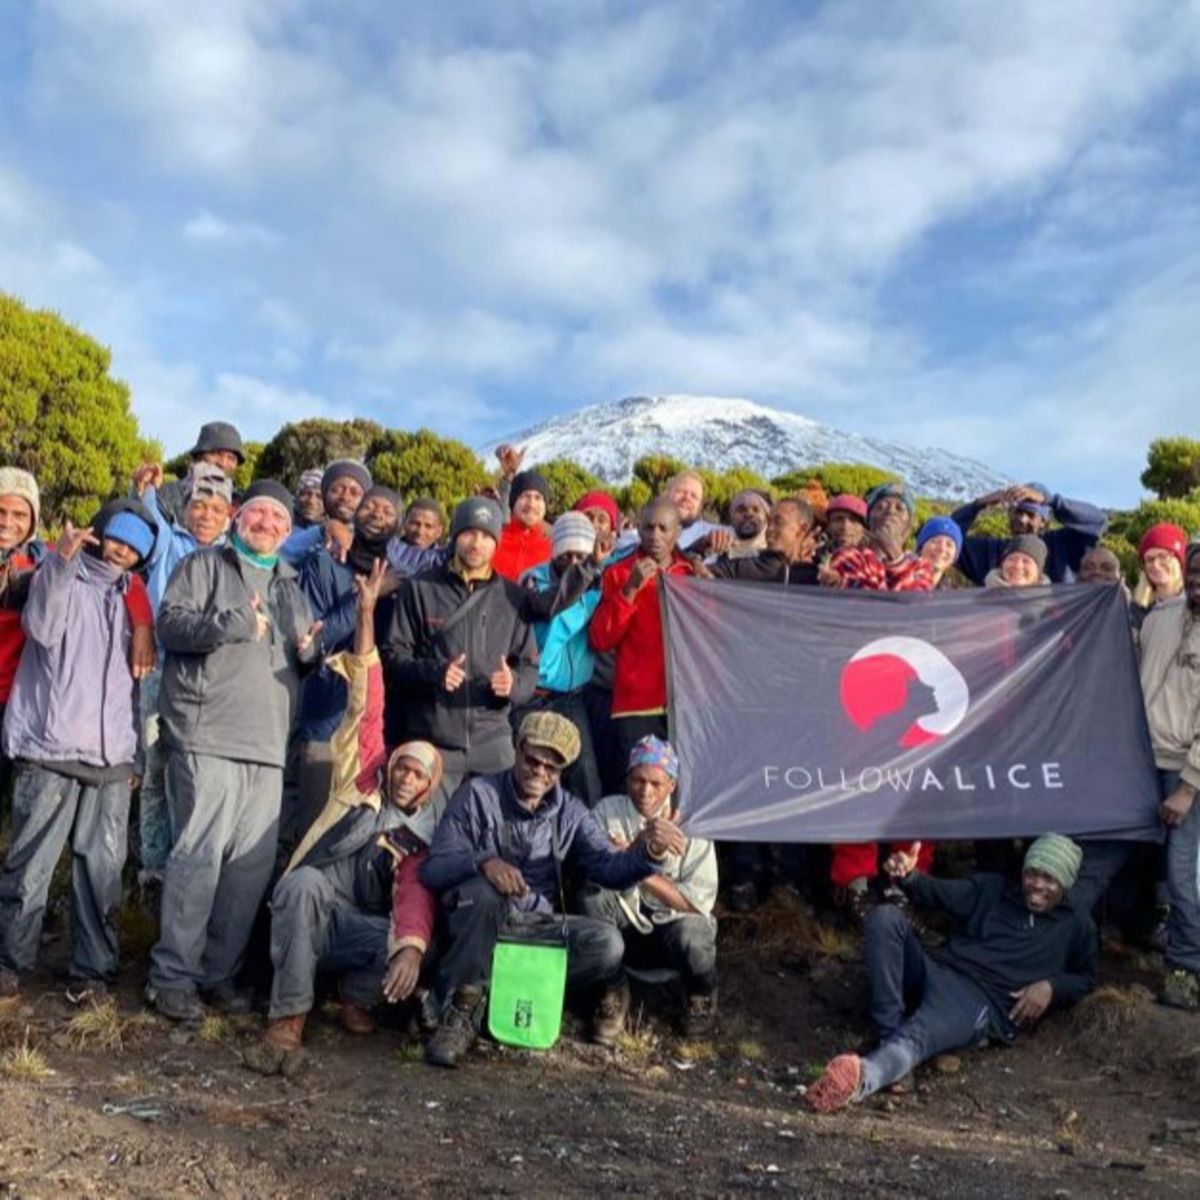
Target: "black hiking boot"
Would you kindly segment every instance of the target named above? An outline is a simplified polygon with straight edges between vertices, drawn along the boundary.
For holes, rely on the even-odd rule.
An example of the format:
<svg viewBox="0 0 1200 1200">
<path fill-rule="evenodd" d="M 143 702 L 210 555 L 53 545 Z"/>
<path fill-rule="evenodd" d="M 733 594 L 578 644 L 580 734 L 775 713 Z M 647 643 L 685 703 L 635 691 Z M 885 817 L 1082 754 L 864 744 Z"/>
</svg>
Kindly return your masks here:
<svg viewBox="0 0 1200 1200">
<path fill-rule="evenodd" d="M 458 988 L 449 1008 L 445 1011 L 439 1024 L 425 1045 L 425 1056 L 427 1064 L 448 1068 L 456 1067 L 459 1061 L 474 1043 L 478 1035 L 477 1016 L 482 1007 L 483 993 L 481 987 Z"/>
<path fill-rule="evenodd" d="M 238 988 L 232 984 L 223 984 L 206 992 L 204 999 L 208 1006 L 217 1012 L 227 1016 L 245 1015 L 254 1011 L 255 1003 L 255 996 L 252 990 Z"/>
<path fill-rule="evenodd" d="M 612 1046 L 625 1031 L 626 1018 L 631 1004 L 631 999 L 628 981 L 623 979 L 619 984 L 607 988 L 599 998 L 593 1016 L 591 1040 L 599 1045 Z"/>
<path fill-rule="evenodd" d="M 684 1037 L 689 1040 L 703 1040 L 711 1037 L 715 1031 L 718 1011 L 717 993 L 715 989 L 710 992 L 692 994 L 688 996 L 681 1023 L 681 1030 Z"/>
<path fill-rule="evenodd" d="M 206 1010 L 195 993 L 186 989 L 160 988 L 147 988 L 146 997 L 148 1001 L 160 1015 L 177 1022 L 201 1021 L 206 1015 Z"/>
</svg>

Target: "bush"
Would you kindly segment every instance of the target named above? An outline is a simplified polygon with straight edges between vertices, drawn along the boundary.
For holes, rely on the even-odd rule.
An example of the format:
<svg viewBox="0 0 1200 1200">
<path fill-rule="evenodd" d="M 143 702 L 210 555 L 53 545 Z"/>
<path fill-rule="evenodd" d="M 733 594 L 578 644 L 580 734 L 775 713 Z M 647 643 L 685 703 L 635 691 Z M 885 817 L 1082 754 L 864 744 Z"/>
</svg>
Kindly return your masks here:
<svg viewBox="0 0 1200 1200">
<path fill-rule="evenodd" d="M 480 488 L 493 482 L 475 453 L 463 443 L 423 429 L 415 432 L 387 431 L 378 436 L 368 449 L 366 459 L 375 481 L 396 490 L 407 504 L 422 496 L 433 497 L 448 514 L 460 500 L 477 493 Z"/>
<path fill-rule="evenodd" d="M 348 458 L 362 461 L 366 459 L 369 449 L 386 431 L 375 421 L 360 419 L 340 422 L 322 418 L 309 418 L 284 425 L 256 456 L 253 479 L 271 478 L 281 482 L 294 492 L 303 471 L 312 468 L 322 469 L 336 459 Z"/>
<path fill-rule="evenodd" d="M 1151 443 L 1148 452 L 1148 467 L 1140 476 L 1143 486 L 1153 490 L 1161 500 L 1183 498 L 1200 488 L 1200 441 L 1184 437 L 1158 438 Z"/>
</svg>

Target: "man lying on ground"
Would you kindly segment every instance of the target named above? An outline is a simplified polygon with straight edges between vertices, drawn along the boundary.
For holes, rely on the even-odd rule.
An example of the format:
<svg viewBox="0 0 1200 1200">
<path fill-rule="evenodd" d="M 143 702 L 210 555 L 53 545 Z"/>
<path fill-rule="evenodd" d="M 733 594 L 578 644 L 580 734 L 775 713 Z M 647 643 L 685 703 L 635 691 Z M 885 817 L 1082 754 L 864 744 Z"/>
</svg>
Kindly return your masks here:
<svg viewBox="0 0 1200 1200">
<path fill-rule="evenodd" d="M 927 953 L 902 911 L 893 905 L 879 905 L 866 919 L 865 930 L 871 1018 L 879 1034 L 879 1045 L 868 1055 L 844 1054 L 833 1058 L 805 1097 L 810 1109 L 826 1114 L 899 1082 L 921 1063 L 943 1053 L 996 1040 L 1011 1044 L 1020 1030 L 1036 1024 L 1048 1010 L 1076 1003 L 1094 987 L 1098 949 L 1096 929 L 1088 916 L 1075 910 L 1066 896 L 1079 870 L 1081 851 L 1072 840 L 1057 834 L 1044 834 L 1029 847 L 1019 883 L 986 873 L 959 880 L 940 880 L 915 871 L 916 853 L 893 853 L 884 866 L 918 906 L 943 909 L 955 919 L 956 929 L 941 949 Z"/>
</svg>

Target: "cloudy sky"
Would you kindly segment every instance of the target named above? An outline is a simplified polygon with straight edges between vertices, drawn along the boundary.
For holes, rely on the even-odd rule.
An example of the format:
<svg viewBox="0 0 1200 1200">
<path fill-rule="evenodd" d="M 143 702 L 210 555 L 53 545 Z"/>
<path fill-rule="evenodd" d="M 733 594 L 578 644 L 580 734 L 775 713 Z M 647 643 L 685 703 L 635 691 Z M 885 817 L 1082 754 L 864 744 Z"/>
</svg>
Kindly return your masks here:
<svg viewBox="0 0 1200 1200">
<path fill-rule="evenodd" d="M 1007 473 L 1113 504 L 1135 500 L 1146 443 L 1156 434 L 1200 434 L 1200 4 L 1166 0 L 1009 0 L 1005 3 L 751 0 L 621 3 L 596 0 L 205 0 L 7 0 L 0 42 L 0 288 L 61 312 L 111 346 L 144 428 L 174 451 L 186 447 L 201 417 L 227 417 L 258 438 L 300 415 L 370 416 L 397 427 L 429 426 L 477 443 L 550 414 L 633 393 L 684 392 L 748 397 L 840 426 L 968 453 Z"/>
</svg>

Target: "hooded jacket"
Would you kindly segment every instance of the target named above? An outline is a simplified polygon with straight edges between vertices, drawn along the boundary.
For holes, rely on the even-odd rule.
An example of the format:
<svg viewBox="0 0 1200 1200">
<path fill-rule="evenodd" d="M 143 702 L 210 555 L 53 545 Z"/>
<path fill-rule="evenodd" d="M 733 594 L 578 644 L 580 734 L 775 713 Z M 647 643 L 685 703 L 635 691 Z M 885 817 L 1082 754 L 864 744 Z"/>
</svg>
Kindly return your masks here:
<svg viewBox="0 0 1200 1200">
<path fill-rule="evenodd" d="M 137 685 L 129 667 L 130 620 L 124 596 L 130 586 L 129 576 L 83 550 L 69 561 L 56 554 L 48 554 L 33 576 L 22 616 L 25 643 L 5 714 L 3 742 L 6 755 L 52 766 L 56 761 L 105 768 L 140 765 Z"/>
<path fill-rule="evenodd" d="M 1159 769 L 1179 772 L 1185 782 L 1200 789 L 1200 617 L 1190 611 L 1184 597 L 1157 604 L 1146 616 L 1140 632 L 1140 676 L 1155 761 Z"/>
<path fill-rule="evenodd" d="M 398 597 L 391 624 L 380 650 L 390 691 L 396 690 L 399 727 L 387 729 L 389 743 L 412 738 L 429 740 L 440 749 L 463 753 L 481 769 L 496 769 L 512 761 L 512 735 L 508 714 L 531 698 L 537 682 L 538 658 L 533 630 L 523 617 L 521 588 L 497 574 L 476 582 L 467 582 L 450 562 L 421 573 L 407 582 Z M 465 653 L 467 679 L 455 692 L 447 692 L 441 684 L 450 661 Z M 495 696 L 488 681 L 503 657 L 513 674 L 513 686 L 508 698 Z"/>
<path fill-rule="evenodd" d="M 313 624 L 310 606 L 297 585 L 295 571 L 280 558 L 270 573 L 266 594 L 260 596 L 263 611 L 271 620 L 267 636 L 257 640 L 252 594 L 235 548 L 227 547 L 199 549 L 182 560 L 165 590 L 158 617 L 158 639 L 166 651 L 160 695 L 161 734 L 168 748 L 279 767 L 284 765 L 288 735 L 297 701 L 301 667 L 320 658 L 319 638 L 300 656 L 295 645 Z"/>
<path fill-rule="evenodd" d="M 498 857 L 520 869 L 530 890 L 528 895 L 512 902 L 520 910 L 547 913 L 562 910 L 558 900 L 558 876 L 554 860 L 556 847 L 564 871 L 571 870 L 586 880 L 622 892 L 658 870 L 642 843 L 622 852 L 613 847 L 592 810 L 558 784 L 546 794 L 538 808 L 532 813 L 517 800 L 511 769 L 500 774 L 477 776 L 462 785 L 451 800 L 440 823 L 421 874 L 426 885 L 441 893 L 477 875 L 483 862 Z"/>
<path fill-rule="evenodd" d="M 155 488 L 149 486 L 141 497 L 142 502 L 155 524 L 155 541 L 145 565 L 147 580 L 146 584 L 152 607 L 157 612 L 168 582 L 175 568 L 184 557 L 200 548 L 196 538 L 180 524 L 173 521 L 162 509 L 158 501 L 158 494 Z M 223 533 L 213 544 L 218 546 L 226 543 Z"/>
</svg>

